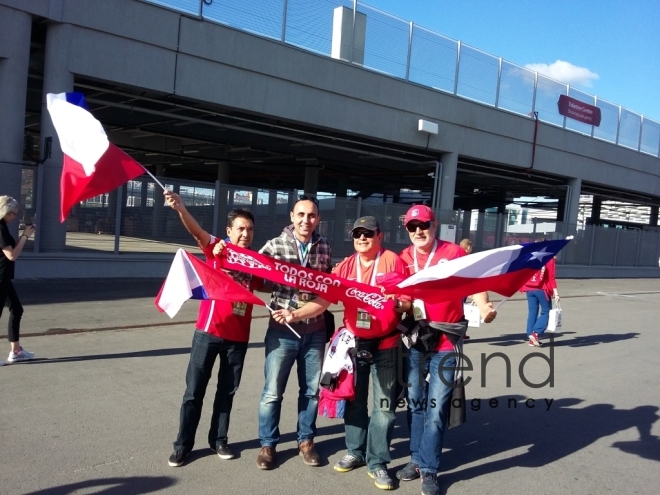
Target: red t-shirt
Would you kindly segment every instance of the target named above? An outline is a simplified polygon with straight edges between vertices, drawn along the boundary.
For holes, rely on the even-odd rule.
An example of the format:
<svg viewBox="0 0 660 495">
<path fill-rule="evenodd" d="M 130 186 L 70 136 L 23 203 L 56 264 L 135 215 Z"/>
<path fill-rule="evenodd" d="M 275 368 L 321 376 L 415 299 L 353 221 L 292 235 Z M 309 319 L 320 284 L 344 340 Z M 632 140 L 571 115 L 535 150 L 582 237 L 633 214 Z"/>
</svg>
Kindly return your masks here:
<svg viewBox="0 0 660 495">
<path fill-rule="evenodd" d="M 234 303 L 220 300 L 201 300 L 196 325 L 196 330 L 207 332 L 217 337 L 237 342 L 248 342 L 249 338 L 253 304 L 247 304 L 243 315 L 240 308 L 234 311 Z M 206 258 L 206 263 L 214 268 L 219 269 L 212 250 L 219 240 L 212 235 L 208 246 L 202 250 Z M 241 275 L 242 281 L 236 280 L 251 290 L 258 288 L 263 283 L 260 279 L 246 275 Z"/>
<path fill-rule="evenodd" d="M 540 270 L 534 273 L 534 274 L 530 279 L 519 291 L 524 292 L 535 290 L 544 290 L 548 294 L 553 294 L 553 289 L 557 288 L 556 279 L 556 263 L 554 257 Z"/>
<path fill-rule="evenodd" d="M 369 328 L 358 328 L 358 306 L 345 303 L 343 325 L 353 333 L 357 338 L 372 339 L 381 338 L 394 332 L 400 320 L 400 314 L 392 310 L 385 319 L 379 319 L 374 316 L 370 316 Z M 375 281 L 376 286 L 386 273 L 396 272 L 407 277 L 405 266 L 401 259 L 393 252 L 381 248 Z M 332 273 L 338 276 L 350 280 L 357 280 L 357 266 L 358 258 L 357 254 L 346 258 L 336 266 Z M 382 340 L 377 349 L 386 349 L 397 347 L 400 335 L 398 332 Z M 361 282 L 367 284 L 371 283 L 375 262 L 369 268 L 361 267 Z"/>
<path fill-rule="evenodd" d="M 424 307 L 426 314 L 426 319 L 430 321 L 446 323 L 456 323 L 462 319 L 464 315 L 462 298 L 435 304 L 430 304 L 424 303 Z M 461 257 L 466 255 L 465 250 L 459 246 L 455 244 L 436 239 L 437 247 L 429 266 L 434 266 L 441 263 Z M 415 246 L 412 245 L 403 250 L 400 256 L 406 266 L 408 276 L 416 273 L 414 260 Z M 435 351 L 449 351 L 453 350 L 453 346 L 447 337 L 442 333 L 436 347 Z M 417 252 L 417 265 L 419 270 L 425 269 L 430 254 L 424 254 Z"/>
</svg>

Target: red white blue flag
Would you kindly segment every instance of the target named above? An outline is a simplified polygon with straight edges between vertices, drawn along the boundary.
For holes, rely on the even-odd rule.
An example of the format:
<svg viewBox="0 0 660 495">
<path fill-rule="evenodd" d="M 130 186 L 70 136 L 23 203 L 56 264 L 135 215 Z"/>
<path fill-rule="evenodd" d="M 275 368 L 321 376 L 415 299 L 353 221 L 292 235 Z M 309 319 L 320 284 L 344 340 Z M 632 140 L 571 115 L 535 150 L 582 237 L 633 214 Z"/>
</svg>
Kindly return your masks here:
<svg viewBox="0 0 660 495">
<path fill-rule="evenodd" d="M 572 238 L 546 241 L 509 246 L 485 251 L 454 259 L 422 270 L 404 280 L 388 277 L 383 283 L 387 293 L 405 294 L 432 304 L 463 298 L 479 292 L 490 291 L 509 297 L 516 293 L 531 277 L 561 251 Z"/>
<path fill-rule="evenodd" d="M 215 269 L 184 250 L 178 249 L 166 279 L 155 300 L 155 306 L 162 312 L 166 312 L 172 319 L 187 299 L 207 300 L 223 300 L 233 302 L 241 302 L 265 306 L 264 302 L 258 297 L 235 281 L 222 270 Z"/>
<path fill-rule="evenodd" d="M 47 94 L 47 107 L 57 133 L 64 156 L 61 180 L 61 210 L 60 221 L 64 222 L 72 207 L 79 202 L 111 191 L 146 172 L 143 166 L 110 142 L 100 122 L 90 113 L 82 93 L 73 93 Z"/>
</svg>

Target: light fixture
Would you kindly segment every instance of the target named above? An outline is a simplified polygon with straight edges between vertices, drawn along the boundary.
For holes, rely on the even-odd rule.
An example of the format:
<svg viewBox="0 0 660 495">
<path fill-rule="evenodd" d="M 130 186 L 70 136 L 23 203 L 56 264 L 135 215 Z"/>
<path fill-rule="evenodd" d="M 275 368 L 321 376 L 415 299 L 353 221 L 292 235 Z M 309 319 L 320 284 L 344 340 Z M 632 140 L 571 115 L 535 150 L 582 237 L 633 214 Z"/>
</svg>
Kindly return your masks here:
<svg viewBox="0 0 660 495">
<path fill-rule="evenodd" d="M 418 131 L 425 132 L 431 134 L 438 134 L 438 124 L 437 124 L 433 122 L 422 119 L 419 119 L 418 124 Z"/>
</svg>

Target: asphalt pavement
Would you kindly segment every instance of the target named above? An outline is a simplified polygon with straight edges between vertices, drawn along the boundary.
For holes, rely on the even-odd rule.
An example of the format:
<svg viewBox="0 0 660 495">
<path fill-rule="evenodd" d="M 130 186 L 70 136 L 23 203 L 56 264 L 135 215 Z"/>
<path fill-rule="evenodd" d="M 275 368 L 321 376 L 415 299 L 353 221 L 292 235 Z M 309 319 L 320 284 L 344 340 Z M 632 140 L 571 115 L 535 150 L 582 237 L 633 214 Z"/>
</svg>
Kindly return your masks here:
<svg viewBox="0 0 660 495">
<path fill-rule="evenodd" d="M 331 467 L 345 452 L 342 421 L 319 418 L 316 444 L 325 464 L 318 468 L 306 467 L 297 453 L 295 436 L 297 383 L 294 370 L 283 399 L 278 469 L 266 472 L 258 469 L 257 407 L 263 385 L 264 337 L 267 321 L 265 310 L 257 308 L 241 387 L 235 397 L 229 441 L 239 454 L 235 460 L 223 461 L 205 446 L 215 379 L 211 381 L 194 451 L 185 466 L 175 469 L 166 465 L 178 427 L 178 417 L 197 303 L 188 301 L 174 320 L 156 311 L 153 301 L 162 280 L 117 279 L 109 280 L 22 280 L 15 283 L 25 309 L 22 344 L 38 356 L 34 361 L 0 367 L 0 494 L 66 494 L 101 493 L 106 495 L 157 493 L 318 494 L 379 493 L 364 468 L 340 475 Z M 660 283 L 655 279 L 562 280 L 558 281 L 564 311 L 563 326 L 541 350 L 529 347 L 523 340 L 527 306 L 521 294 L 502 305 L 494 323 L 469 330 L 471 338 L 464 348 L 474 370 L 467 371 L 468 423 L 447 433 L 440 481 L 443 494 L 592 494 L 619 493 L 656 494 L 660 485 L 660 427 L 659 419 L 660 337 L 657 331 Z M 390 475 L 407 462 L 408 450 L 404 408 L 398 408 L 391 453 Z M 419 480 L 397 484 L 396 491 L 406 494 L 420 494 Z M 6 309 L 0 323 L 7 324 Z"/>
</svg>

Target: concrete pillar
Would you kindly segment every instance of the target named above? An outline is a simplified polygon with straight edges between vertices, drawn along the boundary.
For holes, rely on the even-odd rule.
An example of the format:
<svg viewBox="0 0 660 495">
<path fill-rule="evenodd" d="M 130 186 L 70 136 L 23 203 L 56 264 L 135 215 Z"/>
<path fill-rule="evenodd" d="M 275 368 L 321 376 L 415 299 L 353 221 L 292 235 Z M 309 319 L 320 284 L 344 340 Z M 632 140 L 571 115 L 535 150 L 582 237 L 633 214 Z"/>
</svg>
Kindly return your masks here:
<svg viewBox="0 0 660 495">
<path fill-rule="evenodd" d="M 307 166 L 305 168 L 304 189 L 304 193 L 307 195 L 316 196 L 318 191 L 319 168 L 315 166 Z"/>
<path fill-rule="evenodd" d="M 156 239 L 160 239 L 164 237 L 166 233 L 165 230 L 165 217 L 166 219 L 165 210 L 164 199 L 161 188 L 156 183 L 154 190 L 154 200 L 152 220 L 152 238 Z M 163 164 L 157 164 L 156 167 L 155 176 L 160 179 L 163 176 L 164 168 Z"/>
<path fill-rule="evenodd" d="M 223 185 L 229 184 L 229 177 L 230 163 L 223 161 L 218 164 L 217 176 L 217 180 Z"/>
<path fill-rule="evenodd" d="M 38 167 L 42 193 L 38 206 L 39 216 L 37 222 L 39 226 L 37 243 L 39 250 L 48 251 L 64 250 L 66 242 L 66 225 L 60 222 L 60 183 L 63 161 L 63 155 L 57 135 L 47 110 L 46 97 L 47 93 L 73 92 L 74 76 L 67 68 L 68 64 L 70 26 L 65 24 L 48 24 L 46 42 L 41 117 L 41 149 L 45 149 L 45 139 L 52 137 L 51 157 Z"/>
<path fill-rule="evenodd" d="M 474 245 L 473 249 L 475 252 L 483 250 L 483 242 L 485 219 L 486 215 L 485 210 L 480 209 L 478 213 L 477 228 Z"/>
<path fill-rule="evenodd" d="M 658 218 L 659 208 L 656 204 L 656 206 L 651 206 L 650 209 L 650 216 L 649 225 L 656 226 L 658 225 Z"/>
<path fill-rule="evenodd" d="M 573 178 L 568 180 L 569 192 L 567 195 L 565 209 L 566 212 L 564 224 L 564 235 L 575 235 L 577 228 L 581 190 L 581 179 Z"/>
<path fill-rule="evenodd" d="M 471 221 L 472 211 L 470 210 L 463 210 L 463 217 L 461 229 L 461 238 L 459 241 L 465 238 L 469 238 L 470 236 Z"/>
<path fill-rule="evenodd" d="M 347 183 L 345 179 L 339 181 L 336 192 L 333 223 L 331 243 L 337 250 L 344 242 L 344 231 L 346 219 L 347 199 Z M 325 220 L 330 220 L 329 218 L 325 218 Z"/>
<path fill-rule="evenodd" d="M 31 28 L 31 16 L 27 13 L 0 6 L 0 176 L 1 180 L 0 195 L 9 195 L 21 202 L 21 186 L 24 139 L 26 96 L 29 61 Z M 18 239 L 18 220 L 8 225 L 13 236 Z M 41 223 L 39 218 L 36 223 Z"/>
<path fill-rule="evenodd" d="M 268 232 L 266 239 L 270 239 L 276 237 L 281 231 L 282 227 L 281 222 L 278 222 L 277 215 L 277 190 L 274 186 L 269 192 L 268 215 L 264 225 L 260 225 L 258 228 Z"/>
<path fill-rule="evenodd" d="M 599 196 L 593 196 L 592 202 L 591 217 L 592 220 L 600 220 L 601 211 L 602 207 L 602 198 Z"/>
<path fill-rule="evenodd" d="M 493 248 L 497 248 L 502 246 L 502 242 L 503 234 L 505 230 L 505 223 L 507 219 L 506 207 L 506 203 L 498 203 L 497 219 L 494 243 Z"/>
<path fill-rule="evenodd" d="M 441 154 L 442 174 L 440 188 L 440 194 L 439 203 L 436 199 L 435 204 L 439 204 L 440 214 L 439 223 L 451 223 L 451 215 L 449 212 L 453 211 L 454 207 L 455 184 L 456 184 L 458 158 L 458 153 L 454 152 Z"/>
<path fill-rule="evenodd" d="M 366 38 L 366 28 L 367 18 L 366 14 L 359 12 L 355 12 L 355 26 L 353 26 L 353 9 L 343 6 L 339 6 L 334 9 L 333 18 L 333 27 L 331 47 L 331 57 L 337 59 L 352 62 L 360 65 L 364 65 L 364 61 Z M 353 33 L 355 33 L 355 43 L 353 43 Z"/>
</svg>

